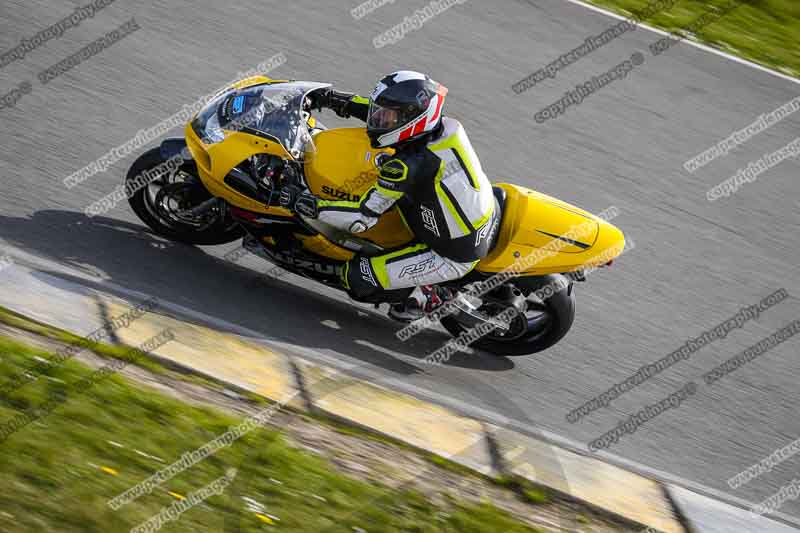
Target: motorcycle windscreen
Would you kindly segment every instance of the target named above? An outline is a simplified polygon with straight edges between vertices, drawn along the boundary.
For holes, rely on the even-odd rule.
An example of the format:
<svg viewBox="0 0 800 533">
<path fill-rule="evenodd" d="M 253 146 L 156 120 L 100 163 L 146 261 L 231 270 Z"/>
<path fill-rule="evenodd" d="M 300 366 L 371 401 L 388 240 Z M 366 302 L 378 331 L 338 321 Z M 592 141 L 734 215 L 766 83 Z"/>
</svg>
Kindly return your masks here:
<svg viewBox="0 0 800 533">
<path fill-rule="evenodd" d="M 304 101 L 307 94 L 311 91 L 329 86 L 329 84 L 310 82 L 290 82 L 286 83 L 268 83 L 239 88 L 232 87 L 216 95 L 196 116 L 191 123 L 192 129 L 205 145 L 223 142 L 227 134 L 234 132 L 244 132 L 277 142 L 282 145 L 293 158 L 301 159 L 314 153 L 312 139 L 308 125 L 309 114 L 304 110 Z"/>
</svg>

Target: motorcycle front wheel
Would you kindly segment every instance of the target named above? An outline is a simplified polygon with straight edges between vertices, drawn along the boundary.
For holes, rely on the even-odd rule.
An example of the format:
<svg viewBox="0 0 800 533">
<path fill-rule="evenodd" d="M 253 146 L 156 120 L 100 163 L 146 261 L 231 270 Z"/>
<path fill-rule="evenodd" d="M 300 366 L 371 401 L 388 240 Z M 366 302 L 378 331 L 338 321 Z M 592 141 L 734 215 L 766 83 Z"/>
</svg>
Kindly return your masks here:
<svg viewBox="0 0 800 533">
<path fill-rule="evenodd" d="M 217 245 L 235 241 L 244 235 L 244 230 L 230 216 L 223 202 L 212 206 L 200 213 L 195 213 L 191 210 L 212 199 L 197 175 L 197 170 L 194 162 L 186 161 L 177 168 L 170 170 L 163 169 L 165 161 L 161 154 L 160 148 L 156 147 L 144 153 L 133 163 L 126 177 L 126 186 L 129 204 L 138 217 L 156 233 L 171 240 L 193 245 Z"/>
</svg>

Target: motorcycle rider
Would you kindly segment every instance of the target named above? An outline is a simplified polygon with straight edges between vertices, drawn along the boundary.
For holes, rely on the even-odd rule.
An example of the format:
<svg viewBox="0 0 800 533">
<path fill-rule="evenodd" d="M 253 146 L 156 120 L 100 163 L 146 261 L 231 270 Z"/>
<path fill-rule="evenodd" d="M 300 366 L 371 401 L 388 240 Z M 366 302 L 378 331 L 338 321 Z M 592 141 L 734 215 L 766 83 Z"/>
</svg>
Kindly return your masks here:
<svg viewBox="0 0 800 533">
<path fill-rule="evenodd" d="M 341 282 L 353 299 L 365 302 L 401 302 L 391 306 L 390 315 L 401 320 L 412 320 L 442 302 L 445 292 L 434 289 L 432 285 L 466 276 L 488 252 L 499 225 L 500 218 L 491 185 L 461 124 L 455 119 L 443 116 L 443 105 L 448 89 L 423 74 L 412 71 L 397 71 L 378 82 L 369 99 L 353 94 L 327 89 L 311 93 L 311 108 L 330 108 L 343 117 L 356 117 L 366 122 L 367 133 L 374 148 L 395 148 L 395 154 L 385 158 L 380 167 L 378 181 L 357 202 L 319 199 L 309 192 L 289 189 L 282 191 L 282 204 L 305 216 L 312 217 L 355 234 L 365 231 L 374 225 L 382 214 L 397 206 L 404 221 L 415 237 L 415 241 L 400 249 L 372 257 L 357 255 L 341 268 Z"/>
</svg>

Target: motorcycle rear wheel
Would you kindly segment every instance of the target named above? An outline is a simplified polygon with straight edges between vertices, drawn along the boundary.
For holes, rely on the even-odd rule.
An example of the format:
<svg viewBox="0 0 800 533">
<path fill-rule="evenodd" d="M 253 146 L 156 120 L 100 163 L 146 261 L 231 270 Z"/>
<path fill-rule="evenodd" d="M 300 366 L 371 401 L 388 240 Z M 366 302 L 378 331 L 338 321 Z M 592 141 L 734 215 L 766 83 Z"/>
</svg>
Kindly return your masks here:
<svg viewBox="0 0 800 533">
<path fill-rule="evenodd" d="M 516 329 L 522 328 L 518 334 L 510 335 L 508 339 L 503 339 L 502 335 L 491 333 L 470 344 L 470 346 L 498 356 L 513 356 L 528 355 L 543 351 L 559 342 L 569 331 L 574 321 L 576 304 L 573 287 L 564 276 L 555 274 L 545 276 L 516 278 L 513 283 L 528 299 L 528 311 L 535 313 L 532 317 L 527 317 L 527 322 L 523 325 L 515 324 Z M 447 331 L 456 338 L 469 329 L 460 323 L 455 314 L 441 318 L 440 322 Z M 540 303 L 531 301 L 530 295 L 539 289 L 549 286 L 570 285 Z M 496 311 L 489 314 L 496 315 Z"/>
<path fill-rule="evenodd" d="M 180 211 L 195 207 L 211 197 L 197 176 L 195 164 L 188 160 L 174 172 L 154 180 L 147 185 L 138 189 L 128 198 L 129 204 L 138 217 L 157 234 L 174 241 L 192 245 L 218 245 L 235 241 L 244 235 L 244 230 L 223 211 L 208 220 L 193 220 L 181 216 Z M 133 163 L 126 177 L 126 183 L 134 183 L 135 178 L 165 162 L 161 154 L 160 148 L 156 147 L 144 153 Z M 175 179 L 175 174 L 195 178 L 182 181 Z"/>
</svg>

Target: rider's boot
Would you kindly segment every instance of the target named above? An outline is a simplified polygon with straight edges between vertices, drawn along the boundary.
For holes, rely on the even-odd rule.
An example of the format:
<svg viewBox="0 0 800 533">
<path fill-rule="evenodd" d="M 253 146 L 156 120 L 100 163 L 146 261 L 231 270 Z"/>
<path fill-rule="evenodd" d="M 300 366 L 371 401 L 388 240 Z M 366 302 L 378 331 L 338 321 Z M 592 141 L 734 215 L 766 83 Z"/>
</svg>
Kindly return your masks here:
<svg viewBox="0 0 800 533">
<path fill-rule="evenodd" d="M 452 299 L 452 292 L 447 288 L 434 285 L 423 285 L 415 288 L 405 302 L 390 305 L 389 316 L 393 319 L 404 322 L 411 322 L 424 316 L 443 304 L 447 300 Z"/>
</svg>

